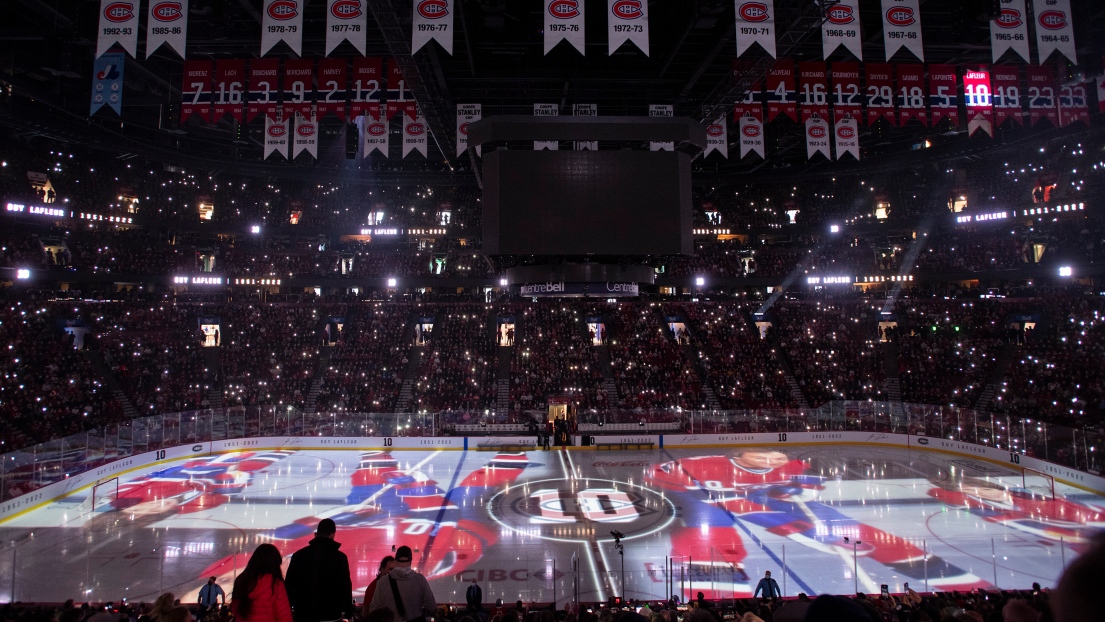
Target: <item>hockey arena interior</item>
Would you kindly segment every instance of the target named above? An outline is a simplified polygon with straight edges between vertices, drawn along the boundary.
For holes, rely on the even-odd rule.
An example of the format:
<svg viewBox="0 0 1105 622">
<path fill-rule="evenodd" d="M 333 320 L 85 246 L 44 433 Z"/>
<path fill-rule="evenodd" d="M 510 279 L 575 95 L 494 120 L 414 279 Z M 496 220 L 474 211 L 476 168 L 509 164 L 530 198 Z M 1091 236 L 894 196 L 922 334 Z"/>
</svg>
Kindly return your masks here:
<svg viewBox="0 0 1105 622">
<path fill-rule="evenodd" d="M 287 568 L 332 525 L 349 565 L 348 622 L 708 622 L 726 620 L 1103 620 L 1105 606 L 1096 590 L 1105 567 L 1105 4 L 1076 0 L 13 0 L 0 32 L 0 570 L 0 616 L 27 622 L 290 622 L 256 617 L 237 583 L 275 545 L 295 622 L 334 622 L 307 613 Z M 429 581 L 425 616 L 376 610 L 386 556 Z M 209 604 L 210 577 L 226 594 Z"/>
</svg>

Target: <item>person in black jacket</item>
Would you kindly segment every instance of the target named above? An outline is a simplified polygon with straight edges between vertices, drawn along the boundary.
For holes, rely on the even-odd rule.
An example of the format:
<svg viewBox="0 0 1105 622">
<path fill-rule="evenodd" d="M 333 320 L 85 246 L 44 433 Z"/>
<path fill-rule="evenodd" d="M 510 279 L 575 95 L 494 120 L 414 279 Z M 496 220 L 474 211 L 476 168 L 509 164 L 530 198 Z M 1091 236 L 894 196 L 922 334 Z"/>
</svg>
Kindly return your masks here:
<svg viewBox="0 0 1105 622">
<path fill-rule="evenodd" d="M 288 566 L 285 583 L 295 622 L 330 622 L 342 619 L 352 619 L 354 608 L 352 597 L 352 584 L 347 556 L 338 550 L 341 545 L 335 541 L 336 525 L 332 519 L 322 519 L 317 526 L 316 535 L 307 546 L 294 553 Z"/>
</svg>

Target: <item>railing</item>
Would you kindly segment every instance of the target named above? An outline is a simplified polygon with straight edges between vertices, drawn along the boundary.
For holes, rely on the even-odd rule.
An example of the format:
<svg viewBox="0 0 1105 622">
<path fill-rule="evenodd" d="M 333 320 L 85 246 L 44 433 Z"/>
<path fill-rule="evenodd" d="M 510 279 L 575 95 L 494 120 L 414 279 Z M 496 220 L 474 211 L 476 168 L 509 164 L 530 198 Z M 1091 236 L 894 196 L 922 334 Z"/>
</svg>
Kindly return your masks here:
<svg viewBox="0 0 1105 622">
<path fill-rule="evenodd" d="M 368 413 L 324 412 L 308 414 L 292 406 L 272 407 L 232 407 L 224 411 L 204 410 L 150 416 L 96 429 L 0 455 L 0 493 L 5 501 L 31 492 L 52 483 L 126 457 L 170 447 L 219 440 L 265 436 L 312 437 L 382 437 L 470 435 L 477 425 L 499 435 L 526 433 L 492 428 L 536 424 L 542 413 L 464 412 L 422 413 Z M 867 431 L 930 436 L 988 446 L 1097 474 L 1101 473 L 1101 432 L 960 408 L 889 402 L 835 401 L 815 409 L 767 409 L 734 411 L 636 410 L 579 413 L 576 423 L 592 434 L 609 424 L 611 431 L 624 432 L 628 423 L 652 432 L 731 433 L 830 431 Z"/>
</svg>

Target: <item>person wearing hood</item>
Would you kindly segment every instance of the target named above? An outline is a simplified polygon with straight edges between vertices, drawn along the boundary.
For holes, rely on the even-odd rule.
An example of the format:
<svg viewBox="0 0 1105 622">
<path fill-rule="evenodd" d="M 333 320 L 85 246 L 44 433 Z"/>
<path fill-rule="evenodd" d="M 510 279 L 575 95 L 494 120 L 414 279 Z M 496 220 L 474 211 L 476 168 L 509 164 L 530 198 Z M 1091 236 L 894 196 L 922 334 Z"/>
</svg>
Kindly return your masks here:
<svg viewBox="0 0 1105 622">
<path fill-rule="evenodd" d="M 352 619 L 354 608 L 352 596 L 352 584 L 347 555 L 338 550 L 341 544 L 335 541 L 336 523 L 329 518 L 319 521 L 315 536 L 308 545 L 293 554 L 289 563 L 285 579 L 285 585 L 292 608 L 295 622 L 332 622 L 343 619 Z"/>
<path fill-rule="evenodd" d="M 409 546 L 400 546 L 396 551 L 395 558 L 396 566 L 378 586 L 369 607 L 370 612 L 384 607 L 395 613 L 397 622 L 423 622 L 433 614 L 437 605 L 428 581 L 423 575 L 412 569 L 412 552 Z"/>
</svg>

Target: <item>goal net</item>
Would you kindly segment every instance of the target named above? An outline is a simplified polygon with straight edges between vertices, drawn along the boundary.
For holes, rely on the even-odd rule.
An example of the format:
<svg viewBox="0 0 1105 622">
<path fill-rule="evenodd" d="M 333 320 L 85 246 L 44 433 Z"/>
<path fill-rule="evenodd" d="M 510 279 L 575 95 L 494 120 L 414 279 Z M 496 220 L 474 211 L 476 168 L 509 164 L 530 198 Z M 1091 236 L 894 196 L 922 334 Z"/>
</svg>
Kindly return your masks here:
<svg viewBox="0 0 1105 622">
<path fill-rule="evenodd" d="M 1023 488 L 1027 489 L 1035 494 L 1049 498 L 1055 498 L 1054 478 L 1042 472 L 1028 468 L 1022 468 L 1022 478 Z"/>
<path fill-rule="evenodd" d="M 109 505 L 116 500 L 118 494 L 119 482 L 117 477 L 113 477 L 99 482 L 93 486 L 91 496 L 91 507 L 92 511 L 96 511 L 105 506 Z"/>
</svg>

